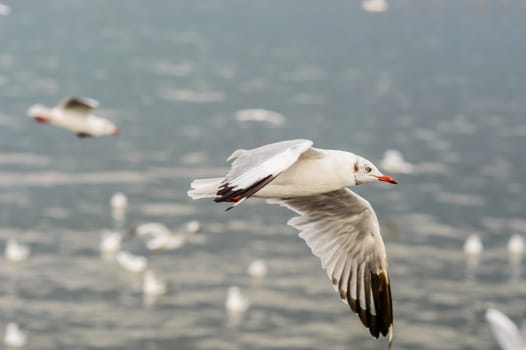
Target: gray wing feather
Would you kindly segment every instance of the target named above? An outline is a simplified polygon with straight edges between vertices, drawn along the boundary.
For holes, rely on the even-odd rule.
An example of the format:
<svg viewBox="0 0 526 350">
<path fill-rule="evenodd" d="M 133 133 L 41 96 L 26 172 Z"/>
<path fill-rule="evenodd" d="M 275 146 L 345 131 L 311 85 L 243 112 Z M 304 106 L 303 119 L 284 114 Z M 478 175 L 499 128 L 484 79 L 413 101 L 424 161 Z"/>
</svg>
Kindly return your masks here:
<svg viewBox="0 0 526 350">
<path fill-rule="evenodd" d="M 302 197 L 280 199 L 269 201 L 286 206 L 302 216 L 291 218 L 288 224 L 300 231 L 299 235 L 307 244 L 315 255 L 319 257 L 322 265 L 342 299 L 349 304 L 352 310 L 358 313 L 363 324 L 369 328 L 371 334 L 377 338 L 379 334 L 392 336 L 392 304 L 386 252 L 380 232 L 379 224 L 375 213 L 368 201 L 347 188 L 318 195 Z"/>
<path fill-rule="evenodd" d="M 62 109 L 70 113 L 74 113 L 80 116 L 87 116 L 94 109 L 98 107 L 98 103 L 95 99 L 87 98 L 72 97 L 64 100 L 60 105 Z"/>
</svg>

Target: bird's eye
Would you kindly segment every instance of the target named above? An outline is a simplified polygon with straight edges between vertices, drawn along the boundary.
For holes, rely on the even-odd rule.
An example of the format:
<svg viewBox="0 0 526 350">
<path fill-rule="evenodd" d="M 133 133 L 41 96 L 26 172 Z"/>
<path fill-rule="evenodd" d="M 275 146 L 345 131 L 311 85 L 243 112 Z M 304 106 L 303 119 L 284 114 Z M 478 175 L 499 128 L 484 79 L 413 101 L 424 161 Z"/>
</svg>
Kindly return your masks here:
<svg viewBox="0 0 526 350">
<path fill-rule="evenodd" d="M 365 173 L 370 173 L 372 170 L 372 168 L 368 166 L 367 166 L 363 169 L 367 172 Z"/>
</svg>

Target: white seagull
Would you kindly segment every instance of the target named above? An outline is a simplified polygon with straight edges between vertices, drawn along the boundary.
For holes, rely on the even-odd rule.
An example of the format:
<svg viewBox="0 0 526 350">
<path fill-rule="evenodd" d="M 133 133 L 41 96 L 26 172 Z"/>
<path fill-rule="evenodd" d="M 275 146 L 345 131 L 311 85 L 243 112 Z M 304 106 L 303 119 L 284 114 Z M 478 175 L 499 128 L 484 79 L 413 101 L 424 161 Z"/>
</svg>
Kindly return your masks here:
<svg viewBox="0 0 526 350">
<path fill-rule="evenodd" d="M 11 322 L 6 325 L 4 337 L 4 344 L 9 348 L 19 348 L 23 347 L 27 345 L 27 335 L 15 322 Z"/>
<path fill-rule="evenodd" d="M 134 255 L 128 252 L 122 251 L 117 254 L 116 259 L 118 264 L 124 269 L 131 272 L 136 273 L 140 273 L 146 270 L 148 264 L 147 257 Z"/>
<path fill-rule="evenodd" d="M 188 196 L 195 198 L 213 197 L 215 202 L 232 202 L 235 207 L 250 197 L 270 198 L 272 202 L 288 207 L 300 215 L 287 223 L 300 231 L 300 236 L 319 258 L 340 297 L 354 312 L 358 313 L 362 322 L 374 337 L 387 336 L 391 345 L 393 320 L 391 290 L 386 252 L 375 212 L 370 203 L 346 187 L 360 184 L 379 181 L 396 183 L 395 179 L 381 173 L 370 161 L 353 153 L 336 150 L 313 149 L 311 140 L 297 139 L 265 145 L 251 150 L 236 150 L 227 160 L 233 160 L 231 168 L 224 178 L 193 180 Z"/>
<path fill-rule="evenodd" d="M 479 262 L 480 256 L 483 250 L 483 246 L 482 242 L 480 238 L 477 234 L 471 234 L 466 240 L 464 244 L 464 250 L 466 257 L 467 261 L 468 269 L 472 270 L 477 266 Z"/>
<path fill-rule="evenodd" d="M 130 233 L 147 239 L 146 246 L 149 250 L 157 251 L 178 249 L 184 245 L 186 241 L 185 232 L 173 232 L 167 228 L 164 224 L 155 222 L 142 224 L 134 228 Z"/>
<path fill-rule="evenodd" d="M 5 256 L 6 260 L 13 262 L 19 262 L 27 260 L 31 254 L 31 250 L 29 246 L 19 242 L 15 238 L 10 238 L 7 242 L 5 248 Z"/>
<path fill-rule="evenodd" d="M 33 105 L 28 111 L 28 115 L 40 123 L 49 123 L 76 133 L 78 137 L 84 138 L 87 137 L 93 137 L 109 135 L 118 135 L 120 130 L 110 121 L 101 117 L 92 114 L 93 110 L 98 107 L 98 102 L 89 98 L 84 98 L 72 97 L 66 99 L 57 106 L 50 108 L 40 104 Z"/>
<path fill-rule="evenodd" d="M 502 350 L 526 350 L 526 340 L 515 323 L 508 318 L 505 314 L 494 308 L 488 308 L 485 315 L 486 319 L 488 322 L 496 339 Z"/>
<path fill-rule="evenodd" d="M 508 252 L 510 256 L 510 260 L 520 262 L 521 259 L 525 249 L 525 244 L 523 239 L 521 235 L 517 234 L 515 234 L 510 237 L 510 239 L 508 243 Z"/>
<path fill-rule="evenodd" d="M 253 260 L 249 265 L 247 271 L 249 275 L 253 278 L 258 279 L 262 278 L 267 275 L 267 266 L 264 260 Z"/>
<path fill-rule="evenodd" d="M 0 3 L 0 15 L 9 15 L 11 11 L 10 7 L 7 5 Z"/>
<path fill-rule="evenodd" d="M 118 210 L 122 211 L 126 210 L 128 204 L 128 200 L 125 194 L 124 194 L 120 192 L 117 192 L 112 195 L 111 200 L 111 206 L 113 210 Z"/>
<path fill-rule="evenodd" d="M 240 313 L 244 312 L 248 309 L 250 304 L 248 298 L 243 295 L 239 287 L 235 286 L 231 286 L 228 290 L 227 296 L 225 302 L 225 307 L 227 311 Z"/>
<path fill-rule="evenodd" d="M 167 284 L 164 280 L 162 280 L 151 270 L 147 270 L 143 278 L 142 290 L 144 295 L 154 296 L 158 296 L 166 294 L 168 289 Z"/>
<path fill-rule="evenodd" d="M 108 258 L 113 256 L 119 252 L 121 248 L 122 240 L 122 234 L 118 232 L 114 231 L 104 231 L 102 235 L 99 247 L 101 252 L 102 256 Z"/>
</svg>

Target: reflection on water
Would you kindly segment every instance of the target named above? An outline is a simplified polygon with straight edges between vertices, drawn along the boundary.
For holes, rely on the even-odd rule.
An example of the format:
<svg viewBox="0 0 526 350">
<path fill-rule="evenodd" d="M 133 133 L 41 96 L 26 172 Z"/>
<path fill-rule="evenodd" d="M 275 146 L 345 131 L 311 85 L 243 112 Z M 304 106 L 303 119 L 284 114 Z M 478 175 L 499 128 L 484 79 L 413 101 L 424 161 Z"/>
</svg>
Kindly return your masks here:
<svg viewBox="0 0 526 350">
<path fill-rule="evenodd" d="M 0 17 L 0 220 L 0 242 L 14 238 L 30 246 L 32 254 L 25 262 L 0 264 L 0 329 L 13 320 L 28 332 L 31 349 L 266 349 L 375 349 L 384 344 L 371 338 L 355 316 L 338 299 L 318 261 L 285 221 L 295 214 L 254 199 L 226 214 L 223 206 L 207 201 L 193 202 L 185 196 L 191 179 L 223 175 L 230 151 L 288 138 L 311 138 L 322 148 L 349 149 L 379 163 L 385 149 L 399 149 L 414 166 L 414 175 L 400 175 L 398 187 L 369 185 L 357 188 L 377 209 L 389 257 L 395 310 L 395 349 L 496 349 L 483 313 L 490 303 L 516 320 L 522 316 L 526 285 L 521 274 L 522 259 L 511 259 L 506 246 L 512 234 L 526 235 L 524 142 L 526 101 L 524 1 L 473 2 L 465 1 L 391 2 L 384 12 L 364 13 L 360 1 L 325 4 L 315 1 L 226 2 L 209 0 L 194 2 L 161 1 L 152 6 L 133 0 L 124 5 L 106 1 L 78 2 L 55 0 L 47 2 L 10 2 L 10 15 Z M 146 301 L 143 291 L 143 277 L 120 269 L 114 259 L 100 259 L 100 237 L 105 228 L 124 232 L 141 223 L 157 220 L 175 228 L 190 220 L 200 220 L 202 231 L 190 236 L 191 243 L 175 251 L 150 252 L 139 239 L 122 238 L 122 249 L 148 258 L 149 267 L 169 285 L 167 293 Z M 118 139 L 80 140 L 56 128 L 38 128 L 24 113 L 36 101 L 52 102 L 71 94 L 93 96 L 109 108 L 99 112 L 123 126 Z M 251 303 L 233 328 L 224 304 L 228 288 L 237 284 Z M 277 111 L 285 122 L 278 125 L 238 122 L 236 112 L 255 108 Z M 485 245 L 476 267 L 468 271 L 463 246 L 465 238 L 476 232 Z M 264 259 L 268 273 L 256 283 L 246 270 L 254 259 Z M 121 191 L 129 197 L 126 208 L 112 210 L 109 202 L 113 193 Z"/>
</svg>

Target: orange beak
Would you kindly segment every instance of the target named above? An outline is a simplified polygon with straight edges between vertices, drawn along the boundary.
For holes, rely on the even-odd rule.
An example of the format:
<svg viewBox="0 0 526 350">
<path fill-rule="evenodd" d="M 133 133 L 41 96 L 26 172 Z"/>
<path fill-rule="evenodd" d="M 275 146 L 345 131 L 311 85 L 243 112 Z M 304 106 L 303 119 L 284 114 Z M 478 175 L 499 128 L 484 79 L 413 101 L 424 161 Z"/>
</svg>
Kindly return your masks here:
<svg viewBox="0 0 526 350">
<path fill-rule="evenodd" d="M 115 136 L 116 136 L 120 134 L 120 133 L 119 129 L 115 129 L 113 133 L 111 134 Z"/>
<path fill-rule="evenodd" d="M 390 176 L 386 175 L 381 175 L 383 176 L 377 176 L 377 179 L 380 181 L 387 182 L 393 184 L 397 184 L 397 181 L 395 180 Z"/>
</svg>

